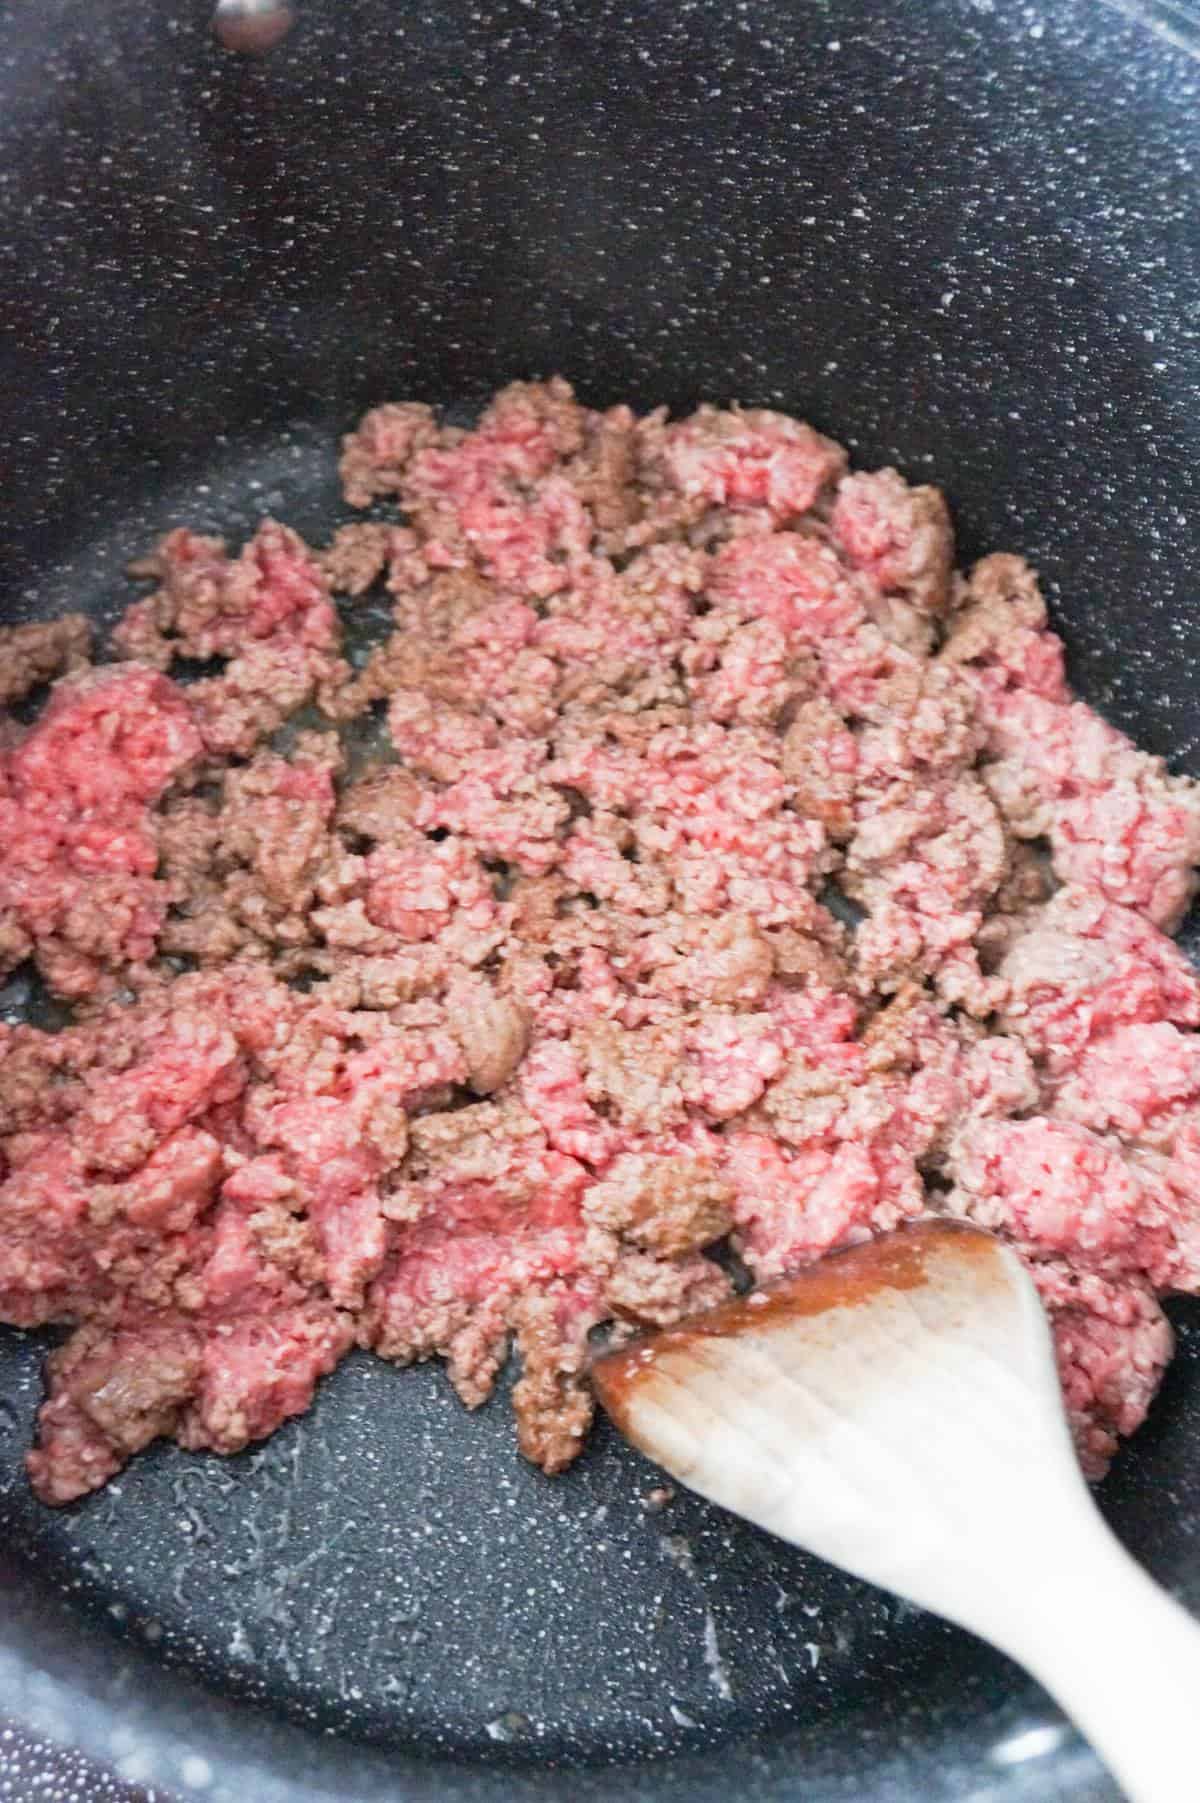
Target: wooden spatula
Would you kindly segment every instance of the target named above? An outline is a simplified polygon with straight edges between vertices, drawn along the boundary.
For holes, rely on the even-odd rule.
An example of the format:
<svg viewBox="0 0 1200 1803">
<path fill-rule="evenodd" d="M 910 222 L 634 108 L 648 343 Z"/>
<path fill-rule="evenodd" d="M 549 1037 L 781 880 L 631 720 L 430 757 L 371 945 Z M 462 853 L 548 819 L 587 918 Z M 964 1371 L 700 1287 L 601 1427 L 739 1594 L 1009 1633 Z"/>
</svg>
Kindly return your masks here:
<svg viewBox="0 0 1200 1803">
<path fill-rule="evenodd" d="M 740 1298 L 598 1359 L 592 1372 L 599 1397 L 623 1434 L 678 1480 L 759 1525 L 974 1631 L 1022 1663 L 1047 1687 L 1107 1760 L 1133 1803 L 1186 1803 L 1200 1796 L 1200 1627 L 1132 1561 L 1105 1525 L 1080 1474 L 1065 1421 L 1046 1317 L 1017 1255 L 990 1235 L 959 1223 L 938 1220 L 830 1257 L 778 1286 Z"/>
</svg>

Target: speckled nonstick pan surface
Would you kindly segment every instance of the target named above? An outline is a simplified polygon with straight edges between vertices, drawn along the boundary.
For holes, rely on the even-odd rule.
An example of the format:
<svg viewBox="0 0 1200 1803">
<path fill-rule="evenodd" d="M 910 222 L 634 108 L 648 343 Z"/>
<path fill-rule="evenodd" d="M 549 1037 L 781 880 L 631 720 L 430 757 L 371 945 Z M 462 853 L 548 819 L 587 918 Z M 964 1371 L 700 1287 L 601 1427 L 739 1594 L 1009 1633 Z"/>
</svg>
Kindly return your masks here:
<svg viewBox="0 0 1200 1803">
<path fill-rule="evenodd" d="M 1084 696 L 1180 767 L 1200 774 L 1197 440 L 1200 435 L 1200 239 L 1196 208 L 1200 81 L 1190 6 L 994 0 L 726 0 L 710 3 L 304 0 L 291 37 L 259 65 L 214 50 L 205 6 L 186 0 L 49 0 L 0 10 L 0 446 L 2 618 L 119 605 L 122 561 L 182 520 L 237 535 L 268 509 L 321 536 L 344 514 L 332 478 L 332 438 L 369 402 L 412 394 L 470 409 L 504 378 L 563 370 L 592 402 L 741 398 L 806 414 L 872 464 L 890 460 L 949 489 L 965 553 L 1020 547 L 1042 566 Z M 46 1341 L 0 1329 L 0 1714 L 81 1749 L 136 1783 L 215 1800 L 596 1798 L 763 1803 L 1110 1803 L 1115 1793 L 1039 1693 L 1000 1658 L 682 1496 L 659 1512 L 646 1505 L 653 1474 L 603 1426 L 571 1473 L 550 1483 L 517 1459 L 502 1397 L 468 1419 L 436 1369 L 404 1373 L 355 1357 L 325 1385 L 313 1414 L 229 1463 L 157 1447 L 99 1496 L 58 1514 L 33 1504 L 21 1475 Z M 1182 1347 L 1152 1421 L 1104 1488 L 1112 1520 L 1155 1572 L 1200 1606 L 1200 1312 L 1175 1307 Z M 107 1794 L 94 1777 L 0 1736 L 0 1798 Z"/>
</svg>

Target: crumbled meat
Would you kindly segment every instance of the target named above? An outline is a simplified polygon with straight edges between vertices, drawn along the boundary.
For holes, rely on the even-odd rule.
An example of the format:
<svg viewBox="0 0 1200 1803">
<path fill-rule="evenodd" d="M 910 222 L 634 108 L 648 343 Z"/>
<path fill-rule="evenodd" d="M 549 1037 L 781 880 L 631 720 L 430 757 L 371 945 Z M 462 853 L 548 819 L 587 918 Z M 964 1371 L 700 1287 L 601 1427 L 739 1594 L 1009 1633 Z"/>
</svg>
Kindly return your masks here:
<svg viewBox="0 0 1200 1803">
<path fill-rule="evenodd" d="M 944 997 L 983 1017 L 993 1012 L 996 997 L 979 972 L 975 944 L 987 908 L 1007 873 L 1007 843 L 1001 819 L 984 786 L 973 775 L 902 798 L 869 812 L 858 826 L 842 876 L 843 887 L 868 911 L 854 946 L 861 976 L 886 992 L 917 972 L 934 976 Z"/>
<path fill-rule="evenodd" d="M 1173 1333 L 1150 1287 L 1135 1280 L 1114 1282 L 1060 1260 L 1031 1256 L 1029 1266 L 1050 1317 L 1063 1393 L 1084 1472 L 1090 1479 L 1102 1478 L 1118 1446 L 1118 1439 L 1134 1433 L 1144 1419 L 1173 1351 Z"/>
<path fill-rule="evenodd" d="M 113 1475 L 131 1455 L 154 1439 L 175 1429 L 183 1406 L 195 1392 L 201 1369 L 200 1335 L 184 1324 L 149 1320 L 113 1330 L 98 1322 L 82 1327 L 48 1360 L 48 1374 L 55 1396 L 42 1412 L 42 1444 L 30 1455 L 29 1468 L 33 1483 L 45 1501 L 64 1503 L 90 1491 Z"/>
<path fill-rule="evenodd" d="M 667 1324 L 731 1291 L 712 1245 L 726 1239 L 759 1281 L 935 1208 L 978 1219 L 1017 1246 L 1047 1305 L 1079 1456 L 1093 1477 L 1144 1415 L 1172 1347 L 1156 1293 L 1200 1286 L 1200 981 L 1171 939 L 1200 858 L 1200 789 L 1138 750 L 1072 696 L 1033 571 L 997 554 L 957 577 L 944 499 L 891 470 L 849 474 L 841 447 L 779 412 L 703 407 L 686 419 L 587 408 L 561 380 L 506 387 L 469 432 L 445 427 L 418 402 L 379 406 L 342 443 L 347 503 L 374 509 L 317 550 L 268 519 L 242 549 L 178 528 L 130 572 L 152 586 L 126 609 L 97 668 L 80 618 L 0 631 L 0 706 L 54 689 L 32 726 L 12 714 L 0 734 L 0 972 L 29 959 L 70 1014 L 60 1032 L 0 1024 L 0 1320 L 61 1327 L 29 1473 L 47 1502 L 82 1496 L 156 1436 L 228 1454 L 274 1431 L 354 1343 L 398 1363 L 439 1356 L 465 1405 L 484 1402 L 514 1341 L 522 1370 L 513 1395 L 521 1450 L 549 1472 L 575 1458 L 591 1418 L 588 1334 Z M 390 600 L 388 635 L 362 656 L 380 610 L 369 589 Z M 354 629 L 346 661 L 335 595 Z"/>
<path fill-rule="evenodd" d="M 781 767 L 793 790 L 793 805 L 806 816 L 818 819 L 832 838 L 841 840 L 850 836 L 853 824 L 858 758 L 857 740 L 841 716 L 821 698 L 801 703 L 784 737 Z"/>
<path fill-rule="evenodd" d="M 729 1186 L 720 1178 L 712 1159 L 687 1153 L 673 1154 L 656 1148 L 648 1152 L 626 1154 L 616 1160 L 604 1179 L 590 1187 L 584 1203 L 585 1218 L 632 1241 L 638 1246 L 668 1258 L 696 1251 L 724 1236 L 732 1226 Z"/>
<path fill-rule="evenodd" d="M 1182 1032 L 1167 1021 L 1121 1025 L 1083 1049 L 1074 1065 L 1052 1082 L 1056 1114 L 1102 1133 L 1114 1133 L 1127 1141 L 1137 1141 L 1167 1149 L 1184 1117 L 1190 1121 L 1194 1105 L 1200 1100 L 1200 1035 Z"/>
<path fill-rule="evenodd" d="M 485 979 L 464 974 L 448 987 L 447 1000 L 453 1030 L 462 1047 L 466 1063 L 467 1081 L 476 1094 L 487 1095 L 502 1088 L 518 1067 L 529 1043 L 530 1023 L 526 1012 L 513 1000 L 497 993 Z"/>
<path fill-rule="evenodd" d="M 594 1403 L 586 1379 L 588 1357 L 586 1330 L 595 1320 L 572 1306 L 569 1300 L 552 1292 L 528 1296 L 518 1307 L 514 1323 L 523 1371 L 512 1393 L 520 1448 L 526 1457 L 549 1473 L 561 1471 L 577 1457 L 594 1412 Z"/>
<path fill-rule="evenodd" d="M 54 620 L 0 628 L 0 707 L 12 706 L 40 685 L 63 673 L 78 669 L 88 662 L 91 642 L 91 625 L 82 614 L 68 614 Z"/>
<path fill-rule="evenodd" d="M 184 1448 L 231 1454 L 272 1433 L 281 1422 L 310 1407 L 317 1381 L 335 1367 L 352 1342 L 350 1323 L 323 1300 L 272 1308 L 265 1318 L 232 1321 L 205 1339 L 200 1384 L 180 1423 L 176 1436 Z"/>
<path fill-rule="evenodd" d="M 990 687 L 1004 687 L 1011 683 L 1054 700 L 1068 699 L 1061 643 L 1047 628 L 1048 615 L 1035 573 L 1023 559 L 1007 553 L 995 553 L 978 561 L 961 587 L 947 637 L 939 656 L 940 663 L 966 667 Z"/>
<path fill-rule="evenodd" d="M 358 597 L 372 587 L 388 568 L 393 552 L 393 542 L 399 535 L 398 529 L 383 522 L 361 522 L 341 527 L 318 560 L 333 592 Z"/>
<path fill-rule="evenodd" d="M 202 659 L 235 653 L 251 641 L 271 639 L 283 631 L 309 645 L 328 645 L 337 627 L 322 573 L 300 538 L 287 527 L 266 519 L 238 557 L 230 559 L 221 540 L 201 537 L 183 528 L 167 534 L 141 569 L 158 577 L 160 586 L 153 597 L 153 615 L 159 632 L 170 640 L 172 654 Z M 113 634 L 117 647 L 123 646 L 120 623 Z"/>
<path fill-rule="evenodd" d="M 419 403 L 389 403 L 372 410 L 364 417 L 356 431 L 343 439 L 340 472 L 347 501 L 351 506 L 366 507 L 375 497 L 395 492 L 402 482 L 407 466 L 415 454 L 426 446 L 437 442 L 439 435 L 431 408 Z"/>
<path fill-rule="evenodd" d="M 1150 922 L 1132 910 L 1114 905 L 1094 891 L 1072 886 L 1062 888 L 1048 903 L 1006 925 L 1007 948 L 996 970 L 1002 996 L 1001 1023 L 1006 1031 L 1017 1034 L 1054 1071 L 1070 1067 L 1084 1046 L 1126 1024 L 1166 1021 L 1193 1028 L 1200 1026 L 1200 980 L 1181 950 Z"/>
<path fill-rule="evenodd" d="M 624 548 L 626 531 L 641 518 L 645 502 L 637 481 L 637 421 L 631 409 L 619 405 L 601 414 L 590 415 L 584 425 L 582 446 L 568 466 L 568 474 L 575 491 L 595 521 L 601 546 L 607 551 L 618 552 Z"/>
<path fill-rule="evenodd" d="M 932 647 L 931 623 L 947 609 L 950 598 L 954 543 L 949 512 L 941 492 L 930 486 L 910 488 L 894 469 L 848 475 L 840 482 L 830 522 L 833 534 L 852 565 L 872 581 L 878 596 L 867 604 L 874 618 L 889 637 L 910 649 L 923 653 Z"/>
<path fill-rule="evenodd" d="M 333 773 L 341 764 L 338 742 L 330 734 L 299 734 L 289 759 L 261 750 L 248 764 L 227 769 L 219 805 L 187 796 L 165 814 L 160 845 L 164 871 L 172 885 L 176 910 L 163 928 L 162 949 L 195 958 L 202 964 L 220 964 L 236 952 L 246 956 L 268 956 L 272 949 L 305 945 L 311 938 L 310 918 L 317 880 L 339 847 L 330 832 L 335 803 Z"/>
<path fill-rule="evenodd" d="M 1073 1123 L 1038 1116 L 1026 1120 L 976 1122 L 963 1130 L 953 1151 L 957 1209 L 980 1223 L 1051 1255 L 1077 1252 L 1088 1266 L 1107 1274 L 1144 1276 L 1161 1288 L 1180 1287 L 1173 1281 L 1180 1270 L 1179 1253 L 1164 1204 L 1115 1140 Z"/>
<path fill-rule="evenodd" d="M 704 405 L 691 418 L 674 424 L 657 424 L 642 453 L 643 471 L 648 485 L 715 508 L 763 508 L 778 522 L 806 515 L 845 468 L 845 451 L 804 423 L 768 410 L 722 411 Z"/>
<path fill-rule="evenodd" d="M 715 606 L 732 612 L 741 620 L 767 619 L 782 629 L 797 646 L 811 645 L 821 657 L 831 643 L 852 634 L 866 618 L 862 584 L 830 545 L 816 538 L 784 530 L 767 535 L 749 534 L 736 537 L 723 546 L 714 559 L 707 590 Z"/>
<path fill-rule="evenodd" d="M 381 843 L 399 842 L 414 836 L 414 823 L 421 799 L 421 787 L 409 772 L 396 766 L 386 766 L 366 772 L 343 789 L 337 803 L 336 822 L 340 832 Z"/>
<path fill-rule="evenodd" d="M 637 1328 L 669 1325 L 687 1315 L 729 1299 L 729 1280 L 716 1264 L 695 1253 L 670 1260 L 632 1247 L 619 1252 L 603 1284 L 604 1311 Z"/>
<path fill-rule="evenodd" d="M 1200 859 L 1200 793 L 1190 780 L 1169 776 L 1161 759 L 1139 750 L 1086 705 L 1073 699 L 1063 677 L 1061 644 L 1045 625 L 1045 610 L 1032 575 L 1018 559 L 993 557 L 976 567 L 966 592 L 966 606 L 943 654 L 971 672 L 979 720 L 989 736 L 985 780 L 1012 830 L 1021 837 L 1048 839 L 1054 871 L 1065 882 L 1083 885 L 1141 913 L 1168 932 L 1177 927 L 1196 889 L 1195 865 Z"/>
<path fill-rule="evenodd" d="M 655 987 L 669 989 L 698 1002 L 750 1007 L 763 999 L 775 973 L 780 935 L 792 929 L 777 929 L 774 934 L 760 929 L 750 915 L 733 912 L 715 918 L 683 919 L 680 924 L 682 958 L 653 972 L 651 980 Z"/>
<path fill-rule="evenodd" d="M 4 827 L 5 855 L 0 874 L 0 920 L 8 929 L 0 938 L 9 949 L 4 970 L 32 953 L 50 986 L 70 997 L 87 997 L 109 987 L 121 966 L 151 959 L 167 906 L 167 890 L 158 878 L 153 805 L 172 780 L 188 773 L 200 752 L 200 740 L 183 695 L 159 675 L 140 665 L 104 667 L 62 679 L 33 729 L 0 763 L 0 822 Z"/>
<path fill-rule="evenodd" d="M 1196 889 L 1194 866 L 1200 855 L 1200 806 L 1189 780 L 1167 776 L 1162 760 L 1139 751 L 1081 702 L 1062 703 L 1019 689 L 987 697 L 981 710 L 990 730 L 990 747 L 996 759 L 985 771 L 988 787 L 1015 833 L 1023 837 L 1047 837 L 1054 869 L 1061 880 L 1084 885 L 1140 912 L 1168 932 L 1178 925 Z"/>
<path fill-rule="evenodd" d="M 542 599 L 567 586 L 571 571 L 586 567 L 592 522 L 561 466 L 582 445 L 582 413 L 567 384 L 557 380 L 546 384 L 513 383 L 496 397 L 473 433 L 463 436 L 446 435 L 415 452 L 404 471 L 399 490 L 406 509 L 425 539 L 425 556 L 434 567 L 474 566 L 507 589 Z M 364 492 L 348 488 L 348 499 Z"/>
<path fill-rule="evenodd" d="M 138 572 L 156 577 L 161 585 L 149 599 L 134 604 L 112 633 L 116 651 L 166 671 L 176 657 L 227 660 L 221 672 L 193 684 L 187 695 L 205 749 L 215 757 L 246 756 L 322 686 L 335 684 L 344 669 L 336 652 L 341 634 L 323 569 L 301 539 L 288 528 L 267 519 L 236 559 L 227 556 L 223 542 L 179 529 L 166 535 Z"/>
</svg>

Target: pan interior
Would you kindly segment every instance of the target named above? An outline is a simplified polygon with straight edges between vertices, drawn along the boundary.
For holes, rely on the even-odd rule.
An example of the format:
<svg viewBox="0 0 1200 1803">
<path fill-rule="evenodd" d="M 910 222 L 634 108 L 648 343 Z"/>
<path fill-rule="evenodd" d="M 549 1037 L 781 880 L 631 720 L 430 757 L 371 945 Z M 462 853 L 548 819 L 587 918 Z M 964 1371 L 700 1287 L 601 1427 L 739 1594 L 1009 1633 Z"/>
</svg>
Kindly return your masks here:
<svg viewBox="0 0 1200 1803">
<path fill-rule="evenodd" d="M 206 5 L 56 0 L 22 12 L 0 59 L 0 153 L 7 210 L 0 260 L 17 330 L 0 335 L 0 603 L 5 621 L 82 606 L 106 617 L 127 598 L 122 562 L 180 521 L 242 537 L 268 508 L 319 542 L 338 518 L 331 435 L 377 400 L 486 393 L 513 376 L 565 372 L 591 404 L 741 399 L 805 414 L 871 466 L 889 462 L 949 488 L 964 554 L 1021 549 L 1044 571 L 1083 695 L 1146 745 L 1200 774 L 1200 617 L 1195 609 L 1199 250 L 1194 224 L 1197 73 L 1188 5 L 1097 1 L 846 0 L 626 7 L 604 1 L 304 0 L 284 50 L 260 64 L 216 53 Z M 22 1476 L 46 1339 L 0 1331 L 0 1702 L 113 1758 L 132 1720 L 153 1747 L 155 1781 L 178 1785 L 187 1736 L 230 1778 L 219 1800 L 358 1796 L 346 1745 L 291 1732 L 239 1787 L 235 1762 L 281 1713 L 388 1747 L 372 1798 L 431 1794 L 395 1773 L 403 1746 L 435 1763 L 438 1796 L 484 1797 L 484 1764 L 504 1766 L 487 1795 L 627 1796 L 630 1803 L 813 1803 L 1112 1802 L 1116 1794 L 1069 1741 L 1019 1739 L 1049 1706 L 1001 1660 L 682 1496 L 657 1513 L 645 1503 L 656 1477 L 602 1427 L 575 1469 L 551 1484 L 518 1462 L 501 1397 L 469 1421 L 438 1373 L 347 1361 L 305 1419 L 230 1463 L 155 1447 L 100 1497 L 55 1514 L 34 1504 Z M 1104 1486 L 1105 1505 L 1132 1547 L 1192 1605 L 1200 1604 L 1200 1322 L 1179 1304 L 1180 1352 L 1150 1422 Z M 273 1714 L 178 1700 L 137 1648 L 197 1673 L 213 1691 L 264 1698 Z M 562 1780 L 550 1763 L 608 1760 L 626 1751 L 638 1775 Z M 38 1713 L 51 1668 L 58 1714 Z"/>
<path fill-rule="evenodd" d="M 322 1387 L 315 1408 L 264 1445 L 229 1461 L 155 1445 L 100 1494 L 56 1513 L 34 1501 L 22 1474 L 49 1336 L 0 1331 L 0 1534 L 29 1581 L 64 1594 L 80 1612 L 216 1688 L 341 1735 L 485 1763 L 604 1762 L 776 1737 L 827 1723 L 832 1733 L 901 1734 L 916 1701 L 926 1716 L 977 1717 L 981 1749 L 1008 1745 L 1015 1719 L 1052 1720 L 1043 1699 L 1003 1661 L 932 1618 L 872 1591 L 680 1491 L 664 1501 L 657 1473 L 603 1422 L 575 1468 L 549 1481 L 517 1456 L 504 1392 L 469 1417 L 435 1367 L 402 1372 L 355 1354 Z M 122 568 L 162 530 L 182 522 L 240 539 L 269 511 L 321 542 L 342 519 L 328 433 L 295 425 L 146 496 L 107 531 L 45 574 L 37 612 L 80 606 L 108 622 L 133 593 Z M 1116 1517 L 1167 1573 L 1182 1567 L 1196 1511 L 1163 1503 L 1168 1443 L 1200 1415 L 1191 1369 L 1200 1357 L 1200 1310 L 1181 1307 L 1181 1356 L 1137 1452 L 1121 1461 L 1105 1492 Z M 38 997 L 17 977 L 0 995 L 8 1019 L 28 1016 Z M 361 642 L 386 614 L 370 601 L 346 604 L 346 619 Z"/>
</svg>

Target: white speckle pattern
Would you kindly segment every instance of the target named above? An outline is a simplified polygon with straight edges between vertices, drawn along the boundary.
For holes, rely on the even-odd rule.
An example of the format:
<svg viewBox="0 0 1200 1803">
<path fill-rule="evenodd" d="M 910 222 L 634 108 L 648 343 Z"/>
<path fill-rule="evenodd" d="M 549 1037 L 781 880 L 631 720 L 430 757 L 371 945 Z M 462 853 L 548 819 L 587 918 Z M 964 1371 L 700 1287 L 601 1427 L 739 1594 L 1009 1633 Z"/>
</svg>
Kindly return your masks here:
<svg viewBox="0 0 1200 1803">
<path fill-rule="evenodd" d="M 259 63 L 217 51 L 205 7 L 64 4 L 27 11 L 0 49 L 0 291 L 21 300 L 0 386 L 6 524 L 0 567 L 6 619 L 120 605 L 123 561 L 180 518 L 241 536 L 266 506 L 320 535 L 339 505 L 323 451 L 329 434 L 388 393 L 475 404 L 507 377 L 563 369 L 591 400 L 685 403 L 729 396 L 805 414 L 849 440 L 863 466 L 892 460 L 949 487 L 967 552 L 1016 544 L 1047 572 L 1082 692 L 1146 745 L 1200 771 L 1200 617 L 1194 608 L 1200 371 L 1200 248 L 1193 228 L 1200 82 L 1187 30 L 1152 37 L 1180 4 L 972 0 L 761 0 L 634 9 L 618 0 L 417 0 L 410 6 L 304 0 L 287 41 Z M 188 1782 L 183 1760 L 208 1762 L 204 1803 L 288 1803 L 305 1789 L 272 1782 L 263 1763 L 310 1776 L 309 1796 L 394 1796 L 409 1757 L 455 1772 L 472 1803 L 512 1796 L 517 1760 L 585 1761 L 565 1782 L 574 1803 L 619 1791 L 625 1803 L 781 1803 L 804 1770 L 806 1803 L 862 1803 L 967 1791 L 989 1749 L 1020 1730 L 1032 1692 L 949 1631 L 678 1495 L 665 1521 L 690 1549 L 691 1574 L 661 1549 L 663 1518 L 640 1503 L 655 1477 L 605 1433 L 555 1486 L 517 1465 L 500 1407 L 464 1424 L 436 1374 L 346 1364 L 313 1416 L 227 1467 L 159 1448 L 115 1491 L 53 1517 L 30 1503 L 18 1468 L 39 1390 L 40 1341 L 0 1335 L 0 1708 L 147 1774 L 153 1803 Z M 134 1803 L 135 1791 L 0 1737 L 0 1803 Z M 1200 1519 L 1184 1498 L 1156 1528 L 1157 1570 L 1188 1582 Z M 1130 1524 L 1172 1473 L 1167 1434 L 1149 1440 L 1116 1505 Z M 1109 1803 L 1093 1762 L 1070 1740 L 1046 1758 L 1070 1803 Z M 48 1682 L 39 1635 L 89 1665 L 90 1709 Z M 1195 1430 L 1196 1339 L 1184 1318 L 1173 1405 Z M 1024 1803 L 1018 1765 L 993 1767 L 997 1803 Z M 488 1733 L 510 1711 L 530 1725 L 509 1743 Z M 705 1661 L 711 1631 L 731 1695 Z"/>
</svg>

